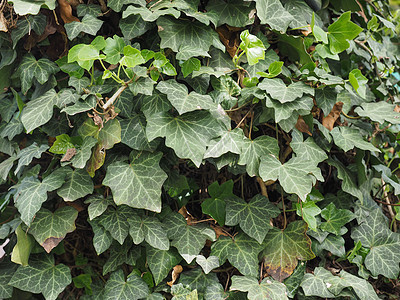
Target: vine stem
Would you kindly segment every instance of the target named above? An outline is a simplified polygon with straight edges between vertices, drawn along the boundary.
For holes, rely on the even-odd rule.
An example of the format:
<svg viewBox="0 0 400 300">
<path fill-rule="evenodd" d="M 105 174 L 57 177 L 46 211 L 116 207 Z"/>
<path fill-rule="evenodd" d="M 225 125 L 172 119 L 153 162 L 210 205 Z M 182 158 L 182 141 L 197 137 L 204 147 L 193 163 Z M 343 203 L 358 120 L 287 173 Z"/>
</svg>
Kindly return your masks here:
<svg viewBox="0 0 400 300">
<path fill-rule="evenodd" d="M 128 86 L 134 80 L 135 76 L 133 76 L 129 81 L 125 82 L 124 83 L 112 96 L 112 97 L 108 99 L 106 103 L 104 104 L 102 108 L 105 110 L 109 108 L 116 100 Z"/>
</svg>

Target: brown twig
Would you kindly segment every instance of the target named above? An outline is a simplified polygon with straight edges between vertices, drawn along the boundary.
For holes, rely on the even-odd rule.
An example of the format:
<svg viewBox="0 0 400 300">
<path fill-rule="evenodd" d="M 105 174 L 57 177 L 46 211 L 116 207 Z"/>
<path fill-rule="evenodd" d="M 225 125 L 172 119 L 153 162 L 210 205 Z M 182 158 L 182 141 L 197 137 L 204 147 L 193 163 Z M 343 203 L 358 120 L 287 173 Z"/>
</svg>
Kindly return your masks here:
<svg viewBox="0 0 400 300">
<path fill-rule="evenodd" d="M 268 198 L 268 194 L 265 183 L 258 175 L 256 178 L 256 179 L 260 186 L 261 192 L 262 195 Z"/>
</svg>

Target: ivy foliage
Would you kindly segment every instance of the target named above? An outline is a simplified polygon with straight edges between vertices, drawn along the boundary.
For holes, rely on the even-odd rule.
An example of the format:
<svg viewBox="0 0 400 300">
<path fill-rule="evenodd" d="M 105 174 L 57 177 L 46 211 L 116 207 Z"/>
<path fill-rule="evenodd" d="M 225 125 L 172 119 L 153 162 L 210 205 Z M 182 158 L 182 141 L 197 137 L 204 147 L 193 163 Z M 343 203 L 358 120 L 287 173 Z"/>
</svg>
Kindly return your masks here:
<svg viewBox="0 0 400 300">
<path fill-rule="evenodd" d="M 399 204 L 400 128 L 399 81 L 399 14 L 395 4 L 387 1 L 295 0 L 97 0 L 92 1 L 42 0 L 8 0 L 0 4 L 0 299 L 22 299 L 40 293 L 47 299 L 264 299 L 398 299 L 400 265 Z"/>
</svg>

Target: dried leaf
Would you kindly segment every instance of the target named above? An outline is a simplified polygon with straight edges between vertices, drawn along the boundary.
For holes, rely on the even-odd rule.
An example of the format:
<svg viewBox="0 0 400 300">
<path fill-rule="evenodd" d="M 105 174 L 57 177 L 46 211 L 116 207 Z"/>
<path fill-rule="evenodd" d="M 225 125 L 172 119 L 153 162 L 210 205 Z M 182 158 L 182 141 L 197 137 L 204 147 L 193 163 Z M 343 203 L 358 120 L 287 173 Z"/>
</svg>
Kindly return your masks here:
<svg viewBox="0 0 400 300">
<path fill-rule="evenodd" d="M 224 45 L 225 46 L 227 51 L 230 55 L 233 58 L 239 46 L 240 42 L 240 28 L 233 27 L 226 25 L 224 25 L 217 28 L 216 29 L 221 41 Z"/>
<path fill-rule="evenodd" d="M 173 268 L 172 275 L 172 280 L 166 283 L 170 286 L 172 286 L 179 277 L 179 275 L 183 270 L 182 266 L 181 265 L 177 265 Z"/>
<path fill-rule="evenodd" d="M 75 21 L 80 22 L 80 20 L 76 17 L 72 15 L 72 12 L 71 1 L 65 0 L 58 0 L 59 5 L 60 9 L 60 13 L 61 17 L 65 24 L 68 23 L 74 22 Z"/>
<path fill-rule="evenodd" d="M 7 32 L 8 32 L 7 20 L 6 19 L 4 16 L 2 11 L 0 11 L 0 31 Z"/>
<path fill-rule="evenodd" d="M 327 129 L 331 131 L 333 128 L 336 121 L 340 116 L 341 110 L 342 112 L 343 102 L 337 102 L 333 107 L 331 111 L 327 116 L 323 118 L 322 123 Z"/>
<path fill-rule="evenodd" d="M 78 151 L 74 148 L 68 148 L 64 156 L 62 157 L 61 162 L 69 161 L 74 157 L 77 152 Z"/>
<path fill-rule="evenodd" d="M 312 135 L 313 134 L 309 131 L 309 127 L 306 123 L 302 117 L 303 116 L 299 116 L 296 124 L 295 125 L 296 129 L 297 129 L 301 132 L 309 134 L 311 137 Z"/>
</svg>

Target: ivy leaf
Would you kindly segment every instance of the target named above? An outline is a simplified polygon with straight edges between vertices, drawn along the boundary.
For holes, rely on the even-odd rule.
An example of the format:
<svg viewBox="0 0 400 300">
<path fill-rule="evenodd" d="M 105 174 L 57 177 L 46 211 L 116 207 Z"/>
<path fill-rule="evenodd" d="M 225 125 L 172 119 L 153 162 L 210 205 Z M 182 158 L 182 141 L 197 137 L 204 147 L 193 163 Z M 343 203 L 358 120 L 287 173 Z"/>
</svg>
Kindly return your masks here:
<svg viewBox="0 0 400 300">
<path fill-rule="evenodd" d="M 181 257 L 175 248 L 171 248 L 168 250 L 161 250 L 151 247 L 146 247 L 146 254 L 147 262 L 152 273 L 156 286 L 165 278 L 175 265 L 179 264 L 182 259 Z"/>
<path fill-rule="evenodd" d="M 321 176 L 319 168 L 313 166 L 317 164 L 313 161 L 305 161 L 299 158 L 295 157 L 283 164 L 273 155 L 267 155 L 261 158 L 260 169 L 260 175 L 264 181 L 271 180 L 275 180 L 279 179 L 280 184 L 286 193 L 294 193 L 298 195 L 301 200 L 305 201 L 312 188 L 313 183 L 315 179 L 313 175 L 317 177 L 318 179 L 323 181 L 323 177 Z"/>
<path fill-rule="evenodd" d="M 145 240 L 149 245 L 155 248 L 162 250 L 168 250 L 170 245 L 169 240 L 166 232 L 163 228 L 161 222 L 157 218 L 149 216 L 140 216 L 132 214 L 128 219 L 128 222 L 130 227 L 129 232 L 135 244 L 140 244 Z"/>
<path fill-rule="evenodd" d="M 141 95 L 141 100 L 142 104 L 141 109 L 146 117 L 148 118 L 152 115 L 157 113 L 169 111 L 172 106 L 168 100 L 166 95 L 160 92 L 156 89 L 151 96 L 145 95 Z"/>
<path fill-rule="evenodd" d="M 260 19 L 262 24 L 267 24 L 271 26 L 271 28 L 282 32 L 286 32 L 288 26 L 294 19 L 292 15 L 284 9 L 280 1 L 270 0 L 258 0 L 256 3 L 257 14 Z"/>
<path fill-rule="evenodd" d="M 74 201 L 87 195 L 92 193 L 94 189 L 93 181 L 89 175 L 86 170 L 80 169 L 76 169 L 74 170 L 69 170 L 66 177 L 66 181 L 61 188 L 57 190 L 57 194 L 62 197 L 64 201 Z"/>
<path fill-rule="evenodd" d="M 286 287 L 283 283 L 277 282 L 268 278 L 265 278 L 259 283 L 256 277 L 244 276 L 240 276 L 234 275 L 232 278 L 232 283 L 230 289 L 232 291 L 237 290 L 239 291 L 248 292 L 247 299 L 254 300 L 262 299 L 271 300 L 280 300 L 289 299 L 287 296 Z"/>
<path fill-rule="evenodd" d="M 30 132 L 42 125 L 47 123 L 53 116 L 53 109 L 54 105 L 57 105 L 59 101 L 59 97 L 57 93 L 53 88 L 41 96 L 30 101 L 27 104 L 22 111 L 21 120 L 27 132 Z"/>
<path fill-rule="evenodd" d="M 398 250 L 400 246 L 400 238 L 399 234 L 391 232 L 388 227 L 388 222 L 386 218 L 379 207 L 372 211 L 360 224 L 352 230 L 351 238 L 356 242 L 360 241 L 363 247 L 371 248 L 366 256 L 364 263 L 366 267 L 372 274 L 374 276 L 382 275 L 388 278 L 398 278 L 399 272 L 400 254 Z"/>
<path fill-rule="evenodd" d="M 190 288 L 186 287 L 181 283 L 177 284 L 176 284 L 171 287 L 171 293 L 174 297 L 171 298 L 171 300 L 186 300 L 188 299 L 193 300 L 197 300 L 198 298 L 198 292 L 195 288 L 195 290 L 191 290 Z"/>
<path fill-rule="evenodd" d="M 254 176 L 259 174 L 260 158 L 270 155 L 274 155 L 279 156 L 279 147 L 276 139 L 266 135 L 263 135 L 253 140 L 247 139 L 244 140 L 238 164 L 241 165 L 246 165 L 246 170 L 249 176 Z"/>
<path fill-rule="evenodd" d="M 206 8 L 207 12 L 217 13 L 218 17 L 218 22 L 216 26 L 219 26 L 225 24 L 235 27 L 244 27 L 254 22 L 254 14 L 250 13 L 254 9 L 252 5 L 249 5 L 244 2 L 235 0 L 231 0 L 227 2 L 220 0 L 213 0 L 208 3 Z"/>
<path fill-rule="evenodd" d="M 140 50 L 136 49 L 129 45 L 124 47 L 123 52 L 124 55 L 119 62 L 120 62 L 120 64 L 129 68 L 132 68 L 136 66 L 145 62 L 145 61 L 141 54 Z"/>
<path fill-rule="evenodd" d="M 125 5 L 132 4 L 136 4 L 140 6 L 145 6 L 146 4 L 147 3 L 143 0 L 108 0 L 107 2 L 107 6 L 116 12 L 120 12 L 124 4 Z"/>
<path fill-rule="evenodd" d="M 124 243 L 121 246 L 118 242 L 114 241 L 111 246 L 109 250 L 110 250 L 110 255 L 103 267 L 103 276 L 118 269 L 118 267 L 125 263 L 129 265 L 135 265 L 137 259 L 140 254 L 140 248 L 135 248 L 137 247 L 132 248 L 132 243 L 131 239 L 126 239 Z"/>
<path fill-rule="evenodd" d="M 215 232 L 203 224 L 195 225 L 188 225 L 186 221 L 183 216 L 177 213 L 173 212 L 168 215 L 163 223 L 164 224 L 164 228 L 167 233 L 168 237 L 172 240 L 171 245 L 178 249 L 179 254 L 189 263 L 197 256 L 205 244 L 207 239 L 211 240 L 215 240 Z"/>
<path fill-rule="evenodd" d="M 110 233 L 100 225 L 97 219 L 96 219 L 89 221 L 89 223 L 93 230 L 94 235 L 93 240 L 93 245 L 97 254 L 99 255 L 108 249 L 111 245 L 113 241 L 113 239 Z"/>
<path fill-rule="evenodd" d="M 219 259 L 217 256 L 210 256 L 207 258 L 206 258 L 202 255 L 198 255 L 196 258 L 196 262 L 200 265 L 206 275 L 207 274 L 212 270 L 220 266 Z"/>
<path fill-rule="evenodd" d="M 72 281 L 69 268 L 63 264 L 54 265 L 54 256 L 41 254 L 39 255 L 32 256 L 27 267 L 20 266 L 14 274 L 9 283 L 11 285 L 19 289 L 33 293 L 42 293 L 46 299 L 55 300 L 58 296 Z"/>
<path fill-rule="evenodd" d="M 177 19 L 178 19 L 181 13 L 177 10 L 173 8 L 160 9 L 156 10 L 153 11 L 145 7 L 138 7 L 131 5 L 127 7 L 127 8 L 123 13 L 123 18 L 125 18 L 132 14 L 135 15 L 139 14 L 145 22 L 153 22 L 159 18 L 161 16 L 165 15 L 169 15 L 173 16 Z"/>
<path fill-rule="evenodd" d="M 16 195 L 14 197 L 15 205 L 21 215 L 21 219 L 25 224 L 29 226 L 34 217 L 36 213 L 40 208 L 43 202 L 47 201 L 47 192 L 55 190 L 62 186 L 64 182 L 65 174 L 63 171 L 57 171 L 61 169 L 59 169 L 52 173 L 48 176 L 41 182 L 37 179 L 33 177 L 25 177 L 20 184 L 17 189 Z"/>
<path fill-rule="evenodd" d="M 328 158 L 327 154 L 317 145 L 312 137 L 307 138 L 304 142 L 302 134 L 298 130 L 292 130 L 292 140 L 290 144 L 291 147 L 296 154 L 297 157 L 308 161 L 315 161 L 315 163 L 321 162 Z"/>
<path fill-rule="evenodd" d="M 101 141 L 102 144 L 105 149 L 110 149 L 117 143 L 121 142 L 121 129 L 120 122 L 116 119 L 111 119 L 113 120 L 109 120 L 99 132 L 97 137 L 99 141 Z"/>
<path fill-rule="evenodd" d="M 284 83 L 281 79 L 277 78 L 270 79 L 266 78 L 258 85 L 259 88 L 266 91 L 272 98 L 278 100 L 282 103 L 291 102 L 301 97 L 305 94 L 308 94 L 314 96 L 314 89 L 302 82 L 301 81 L 293 83 L 288 86 Z"/>
<path fill-rule="evenodd" d="M 15 272 L 18 266 L 17 264 L 13 263 L 6 259 L 2 259 L 0 263 L 0 297 L 4 299 L 11 298 L 13 293 L 13 288 L 12 286 L 8 284 L 10 280 Z"/>
<path fill-rule="evenodd" d="M 254 35 L 250 34 L 248 30 L 246 30 L 241 32 L 240 37 L 241 41 L 240 45 L 240 49 L 241 49 L 246 53 L 246 57 L 249 65 L 255 65 L 259 60 L 263 60 L 265 57 L 265 51 L 266 49 L 262 41 Z"/>
<path fill-rule="evenodd" d="M 210 112 L 204 111 L 195 111 L 176 117 L 172 117 L 170 114 L 163 112 L 150 116 L 147 120 L 146 134 L 150 142 L 157 137 L 166 137 L 166 145 L 174 149 L 178 157 L 183 158 L 188 158 L 192 160 L 196 166 L 200 165 L 204 155 L 208 142 L 213 138 L 218 136 L 222 133 L 221 128 L 217 120 L 211 116 Z M 185 148 L 181 146 L 185 144 Z"/>
<path fill-rule="evenodd" d="M 245 137 L 242 128 L 234 128 L 236 129 L 225 131 L 219 138 L 211 140 L 204 155 L 204 158 L 212 157 L 217 158 L 228 152 L 238 154 L 240 154 L 242 149 L 245 145 Z"/>
<path fill-rule="evenodd" d="M 96 145 L 97 141 L 95 138 L 88 136 L 83 139 L 83 142 L 81 146 L 77 151 L 73 158 L 71 159 L 71 163 L 74 168 L 84 169 L 82 168 L 84 168 L 92 153 L 92 148 Z"/>
<path fill-rule="evenodd" d="M 111 64 L 116 64 L 120 61 L 121 55 L 122 54 L 124 50 L 125 44 L 124 40 L 120 37 L 116 35 L 115 34 L 112 38 L 110 37 L 105 40 L 106 44 L 105 49 L 104 47 L 103 51 L 106 55 L 106 57 L 105 61 Z M 110 0 L 108 3 L 109 7 L 110 5 Z"/>
<path fill-rule="evenodd" d="M 34 220 L 31 225 L 29 232 L 33 235 L 36 240 L 49 254 L 53 248 L 54 248 L 63 240 L 67 233 L 75 231 L 75 221 L 78 215 L 78 211 L 70 206 L 66 206 L 56 210 L 54 213 L 48 210 L 43 208 L 37 212 Z"/>
<path fill-rule="evenodd" d="M 240 233 L 233 238 L 224 236 L 221 235 L 216 242 L 212 243 L 210 256 L 218 256 L 220 264 L 223 265 L 227 259 L 236 268 L 244 275 L 254 277 L 258 276 L 258 255 L 262 249 L 259 243 L 245 234 Z"/>
<path fill-rule="evenodd" d="M 202 109 L 211 109 L 217 107 L 209 95 L 202 95 L 195 92 L 194 91 L 189 93 L 187 87 L 183 84 L 176 82 L 176 80 L 170 79 L 172 80 L 162 81 L 157 85 L 157 90 L 167 95 L 167 97 L 170 102 L 177 110 L 181 114 L 192 111 Z"/>
<path fill-rule="evenodd" d="M 90 14 L 86 14 L 82 19 L 81 22 L 74 21 L 66 24 L 64 25 L 68 38 L 71 40 L 75 39 L 81 32 L 87 33 L 95 36 L 100 29 L 103 23 L 104 22 L 100 20 L 94 16 Z"/>
<path fill-rule="evenodd" d="M 85 202 L 85 204 L 89 204 L 88 210 L 89 220 L 91 221 L 95 218 L 101 215 L 105 212 L 108 207 L 108 206 L 113 204 L 113 201 L 111 197 L 106 197 L 106 198 L 100 195 L 95 195 L 88 198 Z"/>
<path fill-rule="evenodd" d="M 321 215 L 326 221 L 320 224 L 320 228 L 325 231 L 336 234 L 336 235 L 340 235 L 340 230 L 342 226 L 343 226 L 355 218 L 354 214 L 350 211 L 346 209 L 337 209 L 333 203 L 330 203 L 327 207 L 322 210 Z"/>
<path fill-rule="evenodd" d="M 215 284 L 218 280 L 218 279 L 215 273 L 207 274 L 203 273 L 201 268 L 196 268 L 187 272 L 183 272 L 180 277 L 179 279 L 179 283 L 182 284 L 192 290 L 197 290 L 198 293 L 201 294 L 205 292 L 207 286 Z"/>
<path fill-rule="evenodd" d="M 98 217 L 98 223 L 102 226 L 110 233 L 112 237 L 116 240 L 122 245 L 129 233 L 129 223 L 127 222 L 128 218 L 132 215 L 133 211 L 130 207 L 123 205 L 115 208 L 113 207 L 108 207 L 102 215 Z"/>
<path fill-rule="evenodd" d="M 363 150 L 376 151 L 381 151 L 371 144 L 371 143 L 364 141 L 358 129 L 352 128 L 345 126 L 334 127 L 331 133 L 333 137 L 335 144 L 345 151 L 351 150 L 355 147 Z"/>
<path fill-rule="evenodd" d="M 335 22 L 328 27 L 328 36 L 330 49 L 333 54 L 339 53 L 345 50 L 350 47 L 348 40 L 352 40 L 356 37 L 362 32 L 362 28 L 350 21 L 351 17 L 351 11 L 347 11 L 340 16 Z"/>
<path fill-rule="evenodd" d="M 266 95 L 266 107 L 275 109 L 274 110 L 275 122 L 280 122 L 288 119 L 294 116 L 297 123 L 298 115 L 302 115 L 309 114 L 313 106 L 313 99 L 308 96 L 304 96 L 295 100 L 291 102 L 287 102 L 283 103 L 277 100 L 271 99 Z"/>
<path fill-rule="evenodd" d="M 34 78 L 41 84 L 46 83 L 51 75 L 56 73 L 60 70 L 58 66 L 53 62 L 47 59 L 43 58 L 38 60 L 31 54 L 27 54 L 23 58 L 19 67 L 17 71 L 20 73 L 21 85 L 21 90 L 25 95 L 31 87 Z"/>
<path fill-rule="evenodd" d="M 201 67 L 201 63 L 199 59 L 192 57 L 184 62 L 181 66 L 181 70 L 184 77 L 185 78 L 194 71 L 199 71 Z"/>
<path fill-rule="evenodd" d="M 55 142 L 54 140 L 53 144 L 49 150 L 49 152 L 56 154 L 65 154 L 69 148 L 75 148 L 75 146 L 71 141 L 71 139 L 69 135 L 67 134 L 64 134 L 57 136 Z"/>
<path fill-rule="evenodd" d="M 18 153 L 17 158 L 18 159 L 19 159 L 17 167 L 14 173 L 16 174 L 20 171 L 23 166 L 26 166 L 30 164 L 34 158 L 40 158 L 43 153 L 44 152 L 49 148 L 48 146 L 43 144 L 43 145 L 38 146 L 36 142 L 33 143 L 33 144 L 23 149 Z"/>
<path fill-rule="evenodd" d="M 333 88 L 331 87 L 326 87 L 322 89 L 316 89 L 315 94 L 315 100 L 319 108 L 321 108 L 325 116 L 327 116 L 330 112 L 337 101 L 337 94 Z"/>
<path fill-rule="evenodd" d="M 258 75 L 262 76 L 260 77 L 273 78 L 279 75 L 282 71 L 282 67 L 284 63 L 285 62 L 280 61 L 276 61 L 272 63 L 271 63 L 268 68 L 269 73 L 263 72 L 257 72 L 257 76 Z"/>
<path fill-rule="evenodd" d="M 29 15 L 29 16 L 22 18 L 17 21 L 17 26 L 11 33 L 11 38 L 13 42 L 13 49 L 15 49 L 17 42 L 27 34 L 29 33 L 30 34 L 32 29 L 36 34 L 40 35 L 42 34 L 46 25 L 46 17 L 43 15 Z M 14 5 L 14 9 L 16 12 L 16 9 Z M 27 5 L 26 3 L 23 5 Z"/>
<path fill-rule="evenodd" d="M 109 186 L 113 193 L 114 200 L 117 205 L 125 204 L 135 208 L 142 208 L 157 212 L 161 212 L 161 188 L 163 183 L 167 177 L 166 173 L 158 166 L 163 153 L 157 153 L 139 152 L 133 151 L 131 154 L 131 164 L 120 161 L 115 162 L 108 166 L 106 176 L 102 184 Z"/>
<path fill-rule="evenodd" d="M 383 124 L 385 121 L 394 124 L 400 124 L 400 113 L 394 110 L 396 105 L 388 103 L 384 101 L 379 102 L 367 103 L 362 103 L 361 106 L 356 108 L 355 111 L 359 116 L 366 117 L 370 118 L 373 121 Z"/>
<path fill-rule="evenodd" d="M 356 91 L 362 98 L 366 98 L 366 84 L 368 83 L 368 79 L 363 75 L 359 69 L 353 69 L 349 74 L 349 80 L 351 84 Z"/>
<path fill-rule="evenodd" d="M 274 218 L 280 214 L 280 210 L 276 206 L 269 202 L 268 198 L 259 194 L 258 194 L 247 203 L 242 199 L 238 197 L 231 197 L 226 200 L 226 225 L 231 226 L 239 224 L 241 228 L 246 234 L 255 239 L 261 244 L 271 226 L 269 223 L 271 218 Z"/>
<path fill-rule="evenodd" d="M 16 264 L 19 264 L 23 266 L 27 266 L 28 264 L 29 257 L 32 249 L 34 245 L 34 239 L 31 235 L 27 233 L 22 229 L 21 225 L 19 225 L 15 231 L 16 236 L 17 238 L 17 242 L 14 247 L 11 254 L 11 261 Z M 1 292 L 0 290 L 0 294 L 1 296 Z"/>
<path fill-rule="evenodd" d="M 330 235 L 326 237 L 320 245 L 321 248 L 326 250 L 339 257 L 344 257 L 346 253 L 345 250 L 345 241 L 342 236 L 337 236 L 330 234 Z"/>
<path fill-rule="evenodd" d="M 105 286 L 104 293 L 104 297 L 108 299 L 123 300 L 133 300 L 142 299 L 149 295 L 149 289 L 147 285 L 143 280 L 143 279 L 134 273 L 129 274 L 126 280 L 124 274 L 122 270 L 119 270 L 113 273 L 112 273 Z"/>
<path fill-rule="evenodd" d="M 175 52 L 177 52 L 177 59 L 188 59 L 194 56 L 203 56 L 209 49 L 211 45 L 223 51 L 225 48 L 219 40 L 217 33 L 209 27 L 203 24 L 196 22 L 180 20 L 176 20 L 168 17 L 160 17 L 157 22 L 159 29 L 158 33 L 161 39 L 160 48 L 170 48 Z"/>
<path fill-rule="evenodd" d="M 309 260 L 315 257 L 314 253 L 311 250 L 311 239 L 306 235 L 307 225 L 304 221 L 293 221 L 283 230 L 274 227 L 268 231 L 264 243 L 264 249 L 262 253 L 266 269 L 269 275 L 273 277 L 275 280 L 282 281 L 291 275 L 296 267 L 299 260 Z"/>
<path fill-rule="evenodd" d="M 55 3 L 57 2 L 54 0 L 38 0 L 34 2 L 32 2 L 28 0 L 12 0 L 14 1 L 9 1 L 13 3 L 13 8 L 15 11 L 15 13 L 22 16 L 28 14 L 37 15 L 39 12 L 41 7 L 43 7 L 47 8 L 51 10 L 54 10 L 56 6 Z"/>
<path fill-rule="evenodd" d="M 308 201 L 304 203 L 296 203 L 296 209 L 297 215 L 301 216 L 306 223 L 308 224 L 309 228 L 315 231 L 317 230 L 317 221 L 315 217 L 321 213 L 321 209 L 312 201 Z"/>
<path fill-rule="evenodd" d="M 151 28 L 151 23 L 147 22 L 146 22 L 138 15 L 131 15 L 127 17 L 120 20 L 119 27 L 120 28 L 124 38 L 129 40 L 137 37 L 142 35 L 143 34 L 150 28 Z"/>
</svg>

